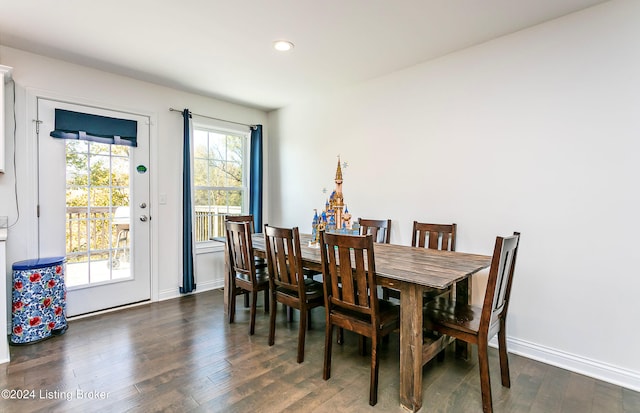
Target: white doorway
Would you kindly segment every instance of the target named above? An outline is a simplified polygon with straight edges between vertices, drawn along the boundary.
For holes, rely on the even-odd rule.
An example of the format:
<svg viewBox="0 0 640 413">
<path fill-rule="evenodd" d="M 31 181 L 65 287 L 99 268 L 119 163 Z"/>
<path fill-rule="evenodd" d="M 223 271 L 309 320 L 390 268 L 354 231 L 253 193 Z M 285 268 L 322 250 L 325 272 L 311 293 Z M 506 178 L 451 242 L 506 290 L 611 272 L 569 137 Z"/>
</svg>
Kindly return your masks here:
<svg viewBox="0 0 640 413">
<path fill-rule="evenodd" d="M 150 123 L 149 116 L 37 97 L 38 143 L 38 244 L 40 257 L 63 256 L 67 259 L 65 279 L 67 286 L 67 313 L 70 317 L 151 299 L 149 176 L 148 172 Z M 55 139 L 48 134 L 55 129 L 55 109 L 133 121 L 137 123 L 137 147 L 79 140 Z"/>
</svg>

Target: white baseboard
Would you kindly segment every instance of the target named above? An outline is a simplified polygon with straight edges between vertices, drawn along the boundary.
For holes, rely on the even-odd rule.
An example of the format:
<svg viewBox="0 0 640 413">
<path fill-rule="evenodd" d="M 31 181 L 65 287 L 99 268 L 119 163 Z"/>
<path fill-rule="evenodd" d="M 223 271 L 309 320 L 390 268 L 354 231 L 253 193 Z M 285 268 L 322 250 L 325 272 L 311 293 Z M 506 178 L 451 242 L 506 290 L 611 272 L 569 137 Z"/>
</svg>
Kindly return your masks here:
<svg viewBox="0 0 640 413">
<path fill-rule="evenodd" d="M 558 350 L 516 338 L 507 338 L 507 347 L 509 352 L 515 354 L 571 371 L 636 391 L 640 391 L 640 372 L 629 370 L 616 366 Z M 497 348 L 497 339 L 495 336 L 488 345 Z"/>
<path fill-rule="evenodd" d="M 197 290 L 188 294 L 194 294 L 215 289 L 224 288 L 224 280 L 211 280 L 213 281 L 208 281 L 197 283 Z M 169 290 L 160 291 L 158 301 L 162 301 L 170 299 L 177 298 L 185 294 L 180 293 L 177 287 L 176 288 Z"/>
</svg>

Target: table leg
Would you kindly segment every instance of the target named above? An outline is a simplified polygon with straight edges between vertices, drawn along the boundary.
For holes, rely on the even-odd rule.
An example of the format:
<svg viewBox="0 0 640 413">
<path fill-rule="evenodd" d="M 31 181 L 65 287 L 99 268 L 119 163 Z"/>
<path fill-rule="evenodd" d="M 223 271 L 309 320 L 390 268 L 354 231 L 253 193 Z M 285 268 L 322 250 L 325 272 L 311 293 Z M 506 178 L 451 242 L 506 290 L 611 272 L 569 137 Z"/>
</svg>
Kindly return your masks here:
<svg viewBox="0 0 640 413">
<path fill-rule="evenodd" d="M 400 398 L 401 406 L 409 411 L 416 412 L 422 407 L 422 359 L 423 339 L 422 335 L 423 321 L 422 305 L 423 295 L 423 289 L 414 284 L 403 283 L 400 288 L 401 315 L 400 322 Z"/>
<path fill-rule="evenodd" d="M 228 249 L 225 245 L 224 258 L 224 273 L 225 271 L 224 278 L 224 310 L 227 315 L 229 314 L 229 308 L 230 300 L 235 298 L 231 297 L 230 278 L 231 271 L 230 270 L 230 262 L 228 253 Z"/>
</svg>

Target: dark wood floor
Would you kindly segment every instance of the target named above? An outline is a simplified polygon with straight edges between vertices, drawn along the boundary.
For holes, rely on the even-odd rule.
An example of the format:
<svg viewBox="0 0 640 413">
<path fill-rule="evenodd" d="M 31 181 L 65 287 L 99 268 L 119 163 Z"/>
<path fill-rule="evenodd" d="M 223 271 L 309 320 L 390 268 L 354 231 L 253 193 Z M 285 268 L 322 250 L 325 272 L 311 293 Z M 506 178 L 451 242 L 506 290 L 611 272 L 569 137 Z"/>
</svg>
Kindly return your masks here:
<svg viewBox="0 0 640 413">
<path fill-rule="evenodd" d="M 72 321 L 65 335 L 27 346 L 11 347 L 11 363 L 0 365 L 0 389 L 12 390 L 12 396 L 18 396 L 18 391 L 27 391 L 25 400 L 0 399 L 0 412 L 306 412 L 404 412 L 399 405 L 399 359 L 397 334 L 382 348 L 378 404 L 374 407 L 368 406 L 369 358 L 358 356 L 356 337 L 346 332 L 344 346 L 334 345 L 332 376 L 327 382 L 322 380 L 324 313 L 322 308 L 313 310 L 314 329 L 308 333 L 305 363 L 296 364 L 297 323 L 286 323 L 283 311 L 278 311 L 276 343 L 272 348 L 267 345 L 268 316 L 259 310 L 255 336 L 248 336 L 248 310 L 239 302 L 235 325 L 228 324 L 224 315 L 222 292 L 218 290 Z M 514 355 L 510 355 L 512 387 L 506 390 L 500 386 L 497 352 L 491 351 L 492 380 L 495 412 L 640 412 L 640 394 L 626 389 Z M 444 362 L 431 362 L 423 370 L 423 412 L 481 412 L 481 403 L 478 368 L 474 358 L 469 361 L 457 360 L 449 353 Z"/>
</svg>

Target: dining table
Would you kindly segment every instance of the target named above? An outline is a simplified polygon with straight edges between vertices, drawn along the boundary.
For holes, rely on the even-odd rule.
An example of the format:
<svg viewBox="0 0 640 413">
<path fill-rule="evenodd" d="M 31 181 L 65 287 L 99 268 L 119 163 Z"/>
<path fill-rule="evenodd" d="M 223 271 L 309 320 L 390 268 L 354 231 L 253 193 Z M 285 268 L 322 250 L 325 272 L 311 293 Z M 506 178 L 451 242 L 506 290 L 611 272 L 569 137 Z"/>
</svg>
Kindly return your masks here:
<svg viewBox="0 0 640 413">
<path fill-rule="evenodd" d="M 377 285 L 400 290 L 400 404 L 404 409 L 415 412 L 422 408 L 422 367 L 450 343 L 450 338 L 443 336 L 436 337 L 423 334 L 423 292 L 432 289 L 446 291 L 453 287 L 457 302 L 469 303 L 471 295 L 471 276 L 490 266 L 491 256 L 381 243 L 374 243 L 374 251 Z M 320 248 L 311 246 L 312 235 L 308 234 L 300 234 L 303 265 L 313 271 L 322 272 L 322 266 Z M 251 237 L 255 257 L 266 258 L 264 237 L 262 233 L 255 233 Z M 456 343 L 456 354 L 461 357 L 467 357 L 468 346 L 463 343 Z M 232 297 L 225 297 L 225 305 Z M 230 276 L 227 263 L 227 278 Z M 226 279 L 225 286 L 229 285 Z"/>
</svg>

